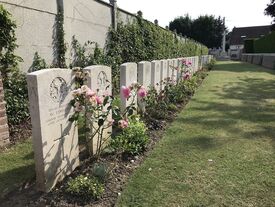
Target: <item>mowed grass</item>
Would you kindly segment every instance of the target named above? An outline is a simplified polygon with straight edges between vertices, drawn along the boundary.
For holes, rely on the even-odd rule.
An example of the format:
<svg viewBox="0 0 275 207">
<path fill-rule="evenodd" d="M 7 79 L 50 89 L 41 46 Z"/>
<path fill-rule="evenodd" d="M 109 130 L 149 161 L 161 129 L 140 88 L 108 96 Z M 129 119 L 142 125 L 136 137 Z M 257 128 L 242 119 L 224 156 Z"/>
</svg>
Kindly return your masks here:
<svg viewBox="0 0 275 207">
<path fill-rule="evenodd" d="M 21 185 L 26 182 L 34 179 L 35 175 L 34 162 L 34 158 L 31 140 L 30 139 L 16 145 L 5 151 L 0 153 L 0 198 L 5 194 L 13 190 Z"/>
<path fill-rule="evenodd" d="M 140 168 L 134 173 L 118 201 L 117 206 L 136 207 L 140 206 L 195 207 L 214 206 L 259 207 L 275 207 L 275 72 L 261 67 L 237 62 L 218 62 L 195 95 L 184 110 L 180 113 L 176 120 L 168 129 L 162 139 Z"/>
</svg>

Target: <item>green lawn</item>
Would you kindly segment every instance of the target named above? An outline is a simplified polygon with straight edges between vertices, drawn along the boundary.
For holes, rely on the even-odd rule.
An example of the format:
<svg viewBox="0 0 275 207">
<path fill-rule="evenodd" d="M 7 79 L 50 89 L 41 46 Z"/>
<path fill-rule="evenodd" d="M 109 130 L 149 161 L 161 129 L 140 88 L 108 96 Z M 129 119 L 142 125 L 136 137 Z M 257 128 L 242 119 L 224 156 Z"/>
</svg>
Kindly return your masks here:
<svg viewBox="0 0 275 207">
<path fill-rule="evenodd" d="M 275 207 L 275 71 L 256 66 L 234 62 L 218 62 L 190 102 L 168 129 L 163 138 L 143 164 L 133 175 L 126 186 L 117 204 L 119 206 L 135 207 L 142 206 L 164 206 L 171 207 L 175 206 L 192 207 L 214 206 L 259 207 Z"/>
<path fill-rule="evenodd" d="M 16 145 L 5 151 L 0 153 L 0 198 L 4 194 L 14 189 L 25 182 L 34 179 L 35 175 L 33 153 L 31 141 L 28 140 Z"/>
</svg>

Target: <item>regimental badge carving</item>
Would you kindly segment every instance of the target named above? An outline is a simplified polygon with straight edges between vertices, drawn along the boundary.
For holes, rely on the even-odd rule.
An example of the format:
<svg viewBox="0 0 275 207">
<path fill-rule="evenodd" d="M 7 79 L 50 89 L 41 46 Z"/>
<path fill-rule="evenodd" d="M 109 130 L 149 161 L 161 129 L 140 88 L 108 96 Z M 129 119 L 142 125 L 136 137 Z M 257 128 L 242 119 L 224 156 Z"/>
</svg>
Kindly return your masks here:
<svg viewBox="0 0 275 207">
<path fill-rule="evenodd" d="M 98 74 L 97 81 L 98 90 L 102 92 L 103 91 L 105 91 L 108 83 L 107 76 L 105 72 L 103 71 L 102 71 Z"/>
<path fill-rule="evenodd" d="M 63 102 L 68 94 L 69 90 L 66 82 L 63 78 L 59 77 L 56 77 L 52 82 L 50 85 L 50 97 L 51 97 L 53 101 L 58 103 Z"/>
</svg>

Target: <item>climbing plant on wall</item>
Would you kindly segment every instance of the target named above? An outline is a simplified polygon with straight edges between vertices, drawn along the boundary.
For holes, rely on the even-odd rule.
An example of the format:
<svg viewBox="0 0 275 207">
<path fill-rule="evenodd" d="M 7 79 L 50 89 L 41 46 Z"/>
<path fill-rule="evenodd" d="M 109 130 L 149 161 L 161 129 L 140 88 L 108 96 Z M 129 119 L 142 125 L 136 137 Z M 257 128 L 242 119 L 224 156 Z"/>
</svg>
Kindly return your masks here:
<svg viewBox="0 0 275 207">
<path fill-rule="evenodd" d="M 64 22 L 64 12 L 62 8 L 58 8 L 58 11 L 56 17 L 55 28 L 54 47 L 54 53 L 55 59 L 54 66 L 56 66 L 62 68 L 66 68 L 66 60 L 65 56 L 66 56 L 67 47 L 65 41 Z"/>
<path fill-rule="evenodd" d="M 16 38 L 15 33 L 16 25 L 14 21 L 12 20 L 11 15 L 8 11 L 4 9 L 2 5 L 0 5 L 0 70 L 4 79 L 6 78 L 7 74 L 13 70 L 17 65 L 19 60 L 20 62 L 21 60 L 22 59 L 14 54 L 14 50 L 18 47 L 16 43 Z"/>
<path fill-rule="evenodd" d="M 207 47 L 194 41 L 190 39 L 180 40 L 175 34 L 156 25 L 143 19 L 140 15 L 134 22 L 126 24 L 118 23 L 117 30 L 110 29 L 109 34 L 109 38 L 106 44 L 106 57 L 108 57 L 107 61 L 112 67 L 113 79 L 118 82 L 119 68 L 118 70 L 119 65 L 125 62 L 137 62 L 145 60 L 150 61 L 156 59 L 166 59 L 170 58 L 190 56 L 203 55 L 208 53 Z"/>
</svg>

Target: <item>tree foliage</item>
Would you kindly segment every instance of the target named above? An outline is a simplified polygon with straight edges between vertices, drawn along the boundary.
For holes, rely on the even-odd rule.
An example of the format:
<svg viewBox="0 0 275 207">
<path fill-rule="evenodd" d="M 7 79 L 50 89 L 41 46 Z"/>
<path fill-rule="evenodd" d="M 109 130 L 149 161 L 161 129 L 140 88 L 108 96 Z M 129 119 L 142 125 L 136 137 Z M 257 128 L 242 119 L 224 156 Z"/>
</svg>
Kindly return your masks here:
<svg viewBox="0 0 275 207">
<path fill-rule="evenodd" d="M 274 17 L 273 21 L 274 25 L 273 23 L 272 30 L 275 31 L 275 0 L 271 0 L 270 3 L 271 4 L 268 4 L 265 10 L 265 15 L 271 16 L 273 19 Z"/>
<path fill-rule="evenodd" d="M 181 34 L 185 36 L 190 37 L 192 36 L 191 31 L 192 21 L 191 17 L 187 14 L 185 16 L 181 16 L 175 19 L 174 21 L 170 22 L 169 28 L 171 31 L 175 31 L 179 34 Z"/>
<path fill-rule="evenodd" d="M 216 47 L 216 48 L 220 47 L 222 42 L 223 34 L 225 27 L 223 21 L 220 17 L 216 18 L 212 15 L 208 15 L 200 16 L 196 19 L 192 20 L 190 16 L 188 15 L 183 16 L 174 19 L 169 25 L 169 29 L 173 31 L 176 30 L 177 33 L 188 37 L 200 42 L 210 48 Z"/>
</svg>

